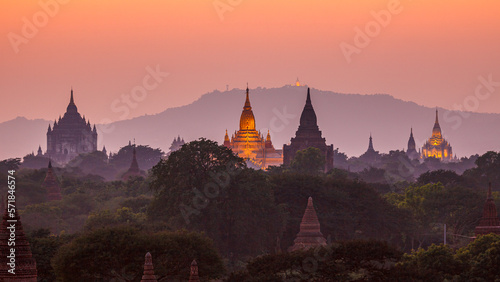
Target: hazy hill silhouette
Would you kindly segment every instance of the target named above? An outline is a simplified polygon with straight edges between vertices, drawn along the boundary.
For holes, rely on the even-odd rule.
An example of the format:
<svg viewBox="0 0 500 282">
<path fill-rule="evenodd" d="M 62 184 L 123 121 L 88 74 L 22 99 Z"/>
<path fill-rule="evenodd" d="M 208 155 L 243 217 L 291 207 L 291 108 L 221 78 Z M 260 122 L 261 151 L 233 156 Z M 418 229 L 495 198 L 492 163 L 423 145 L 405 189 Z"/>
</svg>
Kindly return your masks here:
<svg viewBox="0 0 500 282">
<path fill-rule="evenodd" d="M 411 126 L 418 148 L 431 134 L 435 116 L 435 108 L 430 108 L 397 99 L 385 94 L 368 95 L 346 94 L 311 89 L 311 99 L 317 115 L 319 127 L 328 143 L 351 156 L 359 156 L 368 148 L 368 138 L 371 131 L 375 149 L 383 153 L 393 149 L 401 149 L 406 148 Z M 188 141 L 203 137 L 222 142 L 226 128 L 230 136 L 239 126 L 239 120 L 245 97 L 245 89 L 234 89 L 224 92 L 216 91 L 207 93 L 189 105 L 168 109 L 159 114 L 143 116 L 110 124 L 111 130 L 103 131 L 104 127 L 98 126 L 99 134 L 98 149 L 105 145 L 108 151 L 114 152 L 135 138 L 137 144 L 147 144 L 154 148 L 160 148 L 167 153 L 174 137 L 179 135 Z M 256 127 L 265 135 L 270 128 L 273 143 L 276 148 L 282 148 L 284 143 L 288 143 L 297 129 L 301 112 L 306 99 L 307 87 L 284 86 L 280 88 L 262 88 L 250 89 L 250 98 L 256 120 Z M 439 109 L 440 122 L 444 137 L 452 144 L 453 150 L 459 157 L 474 154 L 481 154 L 489 150 L 499 151 L 500 133 L 495 129 L 500 122 L 500 114 L 489 114 L 471 113 L 468 118 L 462 118 L 460 127 L 451 117 L 459 114 L 448 112 L 449 118 L 444 117 L 446 110 Z M 46 132 L 49 121 L 17 118 L 0 124 L 0 133 L 2 145 L 0 159 L 23 156 L 36 150 L 41 143 L 44 152 L 46 148 Z"/>
</svg>

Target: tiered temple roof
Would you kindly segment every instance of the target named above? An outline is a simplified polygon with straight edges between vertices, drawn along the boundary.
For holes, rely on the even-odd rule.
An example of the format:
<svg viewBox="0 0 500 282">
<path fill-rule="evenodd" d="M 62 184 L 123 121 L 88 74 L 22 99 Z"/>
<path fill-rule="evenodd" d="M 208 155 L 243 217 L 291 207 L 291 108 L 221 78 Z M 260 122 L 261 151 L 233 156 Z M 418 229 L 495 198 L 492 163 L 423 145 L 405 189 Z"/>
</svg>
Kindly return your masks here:
<svg viewBox="0 0 500 282">
<path fill-rule="evenodd" d="M 249 97 L 249 90 L 247 85 L 246 94 L 246 98 L 240 118 L 240 123 L 239 130 L 232 135 L 230 140 L 227 130 L 224 139 L 224 146 L 232 149 L 240 157 L 245 159 L 253 164 L 257 167 L 266 168 L 270 165 L 278 165 L 282 164 L 282 153 L 280 150 L 276 150 L 272 144 L 269 132 L 266 139 L 261 133 L 262 132 L 256 130 L 256 124 Z"/>
<path fill-rule="evenodd" d="M 422 159 L 432 157 L 437 158 L 444 161 L 449 161 L 453 160 L 453 155 L 452 148 L 448 141 L 442 137 L 442 134 L 438 118 L 438 110 L 436 109 L 435 123 L 433 128 L 432 135 L 422 148 Z"/>
<path fill-rule="evenodd" d="M 476 236 L 483 235 L 491 233 L 500 234 L 500 221 L 497 214 L 497 210 L 492 195 L 491 187 L 491 183 L 489 183 L 487 198 L 483 210 L 483 214 L 481 219 L 478 225 L 475 229 Z"/>
<path fill-rule="evenodd" d="M 185 143 L 184 139 L 179 136 L 176 138 L 174 138 L 169 149 L 170 150 L 169 153 L 179 150 Z"/>
<path fill-rule="evenodd" d="M 372 163 L 376 162 L 379 158 L 380 156 L 379 152 L 374 150 L 372 137 L 371 133 L 369 139 L 369 144 L 368 148 L 366 152 L 360 156 L 360 160 L 361 159 L 368 163 Z"/>
<path fill-rule="evenodd" d="M 198 273 L 198 268 L 196 260 L 193 260 L 191 264 L 190 274 L 189 281 L 190 282 L 198 282 L 200 281 Z"/>
<path fill-rule="evenodd" d="M 48 169 L 46 175 L 46 176 L 42 185 L 47 191 L 47 200 L 50 201 L 60 200 L 62 199 L 60 187 L 58 182 L 53 172 L 51 161 L 49 159 Z"/>
<path fill-rule="evenodd" d="M 67 110 L 63 117 L 59 116 L 58 121 L 54 121 L 53 127 L 49 127 L 47 131 L 47 149 L 46 154 L 59 163 L 65 164 L 77 156 L 82 153 L 88 153 L 97 151 L 97 132 L 95 124 L 91 126 L 90 121 L 81 116 L 74 101 L 73 90 L 71 90 L 71 95 Z"/>
<path fill-rule="evenodd" d="M 317 118 L 311 101 L 310 90 L 308 87 L 306 102 L 300 118 L 300 123 L 295 137 L 291 138 L 291 143 L 283 146 L 283 165 L 290 165 L 297 151 L 306 149 L 310 147 L 314 147 L 319 149 L 325 157 L 325 164 L 324 171 L 326 172 L 333 168 L 333 145 L 326 146 L 326 139 L 322 137 L 322 134 L 317 124 Z"/>
<path fill-rule="evenodd" d="M 136 150 L 135 145 L 134 143 L 133 150 L 133 157 L 130 168 L 127 171 L 122 177 L 123 182 L 124 181 L 127 181 L 130 177 L 141 176 L 143 176 L 139 168 L 136 156 Z"/>
<path fill-rule="evenodd" d="M 13 214 L 8 212 L 8 206 L 7 206 L 4 213 L 0 233 L 0 281 L 9 281 L 37 282 L 37 272 L 35 259 L 32 256 L 30 245 L 26 238 L 21 221 L 20 217 L 17 213 L 17 209 Z M 8 273 L 10 266 L 8 265 L 10 261 L 9 257 L 11 248 L 15 248 L 15 274 Z M 11 231 L 7 228 L 15 225 L 15 246 L 9 246 L 8 243 L 11 236 Z"/>
<path fill-rule="evenodd" d="M 309 197 L 307 206 L 300 225 L 300 230 L 295 240 L 294 241 L 294 245 L 289 248 L 289 251 L 294 251 L 300 249 L 307 249 L 313 247 L 319 246 L 326 245 L 326 240 L 320 230 L 320 226 L 314 206 L 312 197 Z"/>
<path fill-rule="evenodd" d="M 154 271 L 154 267 L 152 261 L 152 257 L 150 253 L 148 252 L 145 256 L 144 272 L 142 278 L 141 282 L 157 282 L 156 275 L 155 277 Z"/>
<path fill-rule="evenodd" d="M 411 127 L 411 129 L 410 136 L 408 142 L 406 154 L 410 159 L 418 159 L 420 158 L 419 154 L 416 149 L 416 144 L 413 135 L 413 131 Z"/>
</svg>

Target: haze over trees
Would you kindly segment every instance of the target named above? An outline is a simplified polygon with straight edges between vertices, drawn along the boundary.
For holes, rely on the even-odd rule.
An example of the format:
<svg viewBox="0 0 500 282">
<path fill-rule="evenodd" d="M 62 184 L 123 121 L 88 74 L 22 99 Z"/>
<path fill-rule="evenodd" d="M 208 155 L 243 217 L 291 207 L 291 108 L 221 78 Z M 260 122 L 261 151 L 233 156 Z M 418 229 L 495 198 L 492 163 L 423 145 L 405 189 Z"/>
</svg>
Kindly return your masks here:
<svg viewBox="0 0 500 282">
<path fill-rule="evenodd" d="M 358 156 L 365 152 L 368 145 L 368 136 L 372 133 L 375 150 L 386 153 L 392 150 L 406 149 L 411 126 L 417 143 L 417 147 L 421 147 L 425 139 L 430 138 L 435 115 L 435 108 L 429 108 L 381 94 L 371 95 L 342 94 L 311 88 L 312 101 L 319 118 L 318 122 L 324 137 L 350 157 Z M 135 137 L 138 144 L 148 144 L 153 148 L 160 148 L 166 152 L 173 138 L 180 135 L 186 140 L 195 140 L 202 136 L 222 143 L 226 128 L 231 132 L 237 128 L 237 120 L 241 113 L 241 106 L 244 100 L 244 84 L 228 91 L 214 91 L 203 95 L 191 104 L 182 107 L 166 109 L 161 113 L 139 117 L 128 120 L 116 122 L 106 126 L 97 126 L 98 133 L 105 132 L 105 139 L 98 145 L 100 150 L 104 144 L 109 152 L 117 152 L 125 140 L 130 140 Z M 250 92 L 257 125 L 261 130 L 270 129 L 273 143 L 277 148 L 291 141 L 289 136 L 294 136 L 304 104 L 307 86 L 301 87 L 284 86 L 277 88 L 253 88 L 251 84 Z M 491 129 L 500 124 L 500 114 L 466 113 L 469 117 L 456 120 L 460 113 L 439 109 L 440 119 L 444 137 L 452 143 L 454 153 L 461 157 L 498 149 L 499 132 Z M 46 120 L 29 120 L 20 117 L 0 124 L 0 143 L 10 150 L 0 151 L 0 159 L 24 156 L 28 152 L 36 151 L 40 144 L 45 151 L 47 126 L 54 121 Z M 292 116 L 285 122 L 280 122 L 278 113 Z M 224 105 L 224 111 L 217 111 L 220 105 Z"/>
<path fill-rule="evenodd" d="M 476 158 L 474 166 L 460 173 L 450 170 L 455 164 L 436 163 L 435 170 L 425 171 L 416 177 L 398 169 L 397 161 L 403 156 L 400 151 L 383 156 L 380 166 L 356 172 L 336 168 L 326 173 L 319 170 L 323 160 L 314 149 L 304 150 L 294 161 L 293 167 L 273 167 L 266 171 L 257 171 L 246 167 L 246 163 L 227 148 L 207 139 L 201 139 L 189 143 L 152 167 L 147 177 L 110 181 L 89 171 L 100 163 L 100 152 L 83 156 L 81 166 L 54 167 L 54 172 L 60 184 L 63 200 L 48 202 L 42 185 L 47 169 L 22 169 L 19 158 L 0 161 L 0 169 L 17 169 L 19 206 L 23 224 L 32 246 L 40 277 L 49 281 L 67 278 L 72 272 L 88 279 L 120 279 L 132 282 L 140 276 L 145 253 L 151 251 L 157 275 L 186 280 L 191 259 L 197 259 L 201 275 L 206 278 L 224 277 L 241 281 L 259 281 L 266 277 L 273 278 L 325 279 L 414 279 L 418 281 L 440 281 L 444 279 L 495 278 L 497 274 L 485 266 L 495 265 L 497 237 L 488 234 L 470 244 L 486 198 L 486 182 L 491 181 L 494 189 L 493 196 L 498 203 L 500 163 L 499 152 L 489 152 Z M 322 232 L 330 244 L 324 249 L 285 253 L 297 234 L 309 196 L 313 197 Z M 89 254 L 101 249 L 103 265 L 92 263 Z M 442 247 L 444 223 L 448 227 L 447 247 Z M 87 270 L 76 268 L 68 262 L 88 264 Z M 188 251 L 176 260 L 172 256 L 184 248 Z M 2 191 L 6 190 L 4 175 L 0 174 Z M 416 171 L 425 167 L 425 163 L 417 165 Z M 154 156 L 159 152 L 145 147 Z M 130 239 L 138 243 L 124 245 Z"/>
</svg>

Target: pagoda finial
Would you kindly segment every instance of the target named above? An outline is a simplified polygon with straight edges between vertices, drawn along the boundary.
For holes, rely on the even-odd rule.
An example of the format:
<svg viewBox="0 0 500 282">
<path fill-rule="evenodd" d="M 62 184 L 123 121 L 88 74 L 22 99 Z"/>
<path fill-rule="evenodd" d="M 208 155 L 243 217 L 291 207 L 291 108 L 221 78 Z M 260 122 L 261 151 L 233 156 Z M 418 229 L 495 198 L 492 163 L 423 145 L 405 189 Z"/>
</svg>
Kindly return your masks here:
<svg viewBox="0 0 500 282">
<path fill-rule="evenodd" d="M 71 88 L 70 102 L 69 103 L 67 107 L 67 112 L 77 112 L 77 108 L 74 102 L 73 89 Z"/>
<path fill-rule="evenodd" d="M 372 137 L 371 133 L 370 132 L 369 143 L 368 151 L 374 151 Z"/>
<path fill-rule="evenodd" d="M 240 119 L 240 130 L 255 130 L 255 118 L 253 114 L 252 109 L 250 102 L 249 95 L 249 90 L 247 86 L 246 93 L 246 98 L 242 113 Z"/>
<path fill-rule="evenodd" d="M 311 100 L 310 89 L 308 86 L 307 93 L 306 102 L 300 118 L 299 129 L 300 131 L 304 130 L 304 129 L 317 131 L 318 129 L 317 123 L 317 119 Z"/>
<path fill-rule="evenodd" d="M 244 108 L 248 109 L 249 107 L 251 110 L 251 106 L 249 98 L 249 91 L 248 84 L 247 82 L 246 95 L 246 99 L 245 103 Z"/>
<path fill-rule="evenodd" d="M 73 89 L 72 87 L 71 90 L 70 104 L 74 104 Z"/>
<path fill-rule="evenodd" d="M 487 198 L 490 199 L 492 199 L 492 195 L 491 182 L 489 182 L 488 194 Z"/>
</svg>

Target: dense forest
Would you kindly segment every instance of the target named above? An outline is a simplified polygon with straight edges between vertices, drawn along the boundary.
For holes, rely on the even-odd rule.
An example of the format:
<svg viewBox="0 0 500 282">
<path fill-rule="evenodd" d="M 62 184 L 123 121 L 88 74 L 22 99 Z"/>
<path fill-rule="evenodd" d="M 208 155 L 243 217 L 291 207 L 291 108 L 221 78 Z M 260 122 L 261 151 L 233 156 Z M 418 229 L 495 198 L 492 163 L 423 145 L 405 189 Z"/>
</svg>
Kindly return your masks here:
<svg viewBox="0 0 500 282">
<path fill-rule="evenodd" d="M 401 150 L 385 154 L 372 166 L 358 165 L 358 169 L 338 165 L 326 174 L 320 170 L 323 166 L 321 152 L 313 148 L 300 152 L 289 167 L 272 167 L 267 170 L 255 170 L 247 167 L 246 161 L 233 154 L 231 150 L 210 140 L 202 139 L 186 144 L 167 158 L 161 158 L 162 151 L 144 146 L 138 146 L 138 162 L 148 176 L 117 180 L 130 163 L 132 146 L 126 146 L 110 157 L 99 152 L 83 155 L 63 167 L 53 167 L 61 187 L 62 201 L 46 201 L 47 191 L 41 187 L 48 168 L 36 168 L 42 161 L 28 155 L 23 164 L 19 158 L 0 161 L 0 186 L 5 196 L 7 179 L 3 171 L 16 169 L 18 203 L 22 222 L 29 239 L 41 281 L 99 281 L 140 281 L 145 254 L 150 251 L 159 281 L 188 280 L 190 261 L 197 259 L 201 280 L 220 279 L 231 281 L 363 281 L 369 280 L 458 281 L 490 281 L 500 278 L 500 236 L 488 235 L 474 240 L 474 230 L 481 217 L 487 191 L 488 183 L 492 183 L 494 200 L 498 203 L 500 182 L 500 153 L 492 152 L 463 159 L 457 163 L 442 163 L 434 158 L 421 163 L 409 160 Z M 308 197 L 312 197 L 323 234 L 328 242 L 328 246 L 286 253 L 297 235 Z M 343 162 L 336 151 L 336 163 Z M 443 245 L 445 227 L 447 244 Z"/>
</svg>

